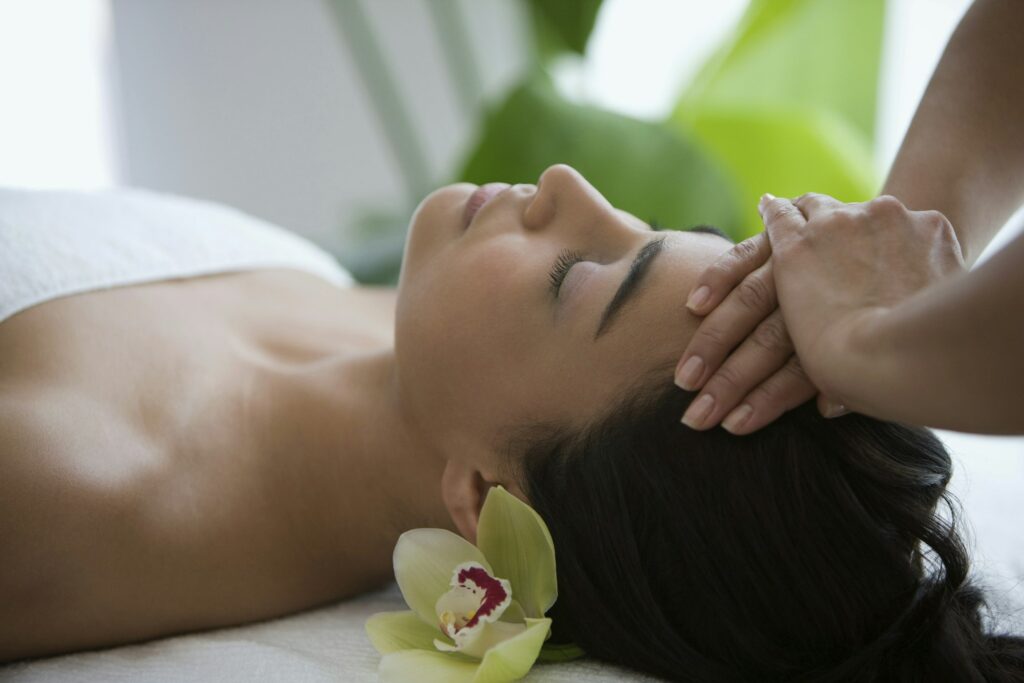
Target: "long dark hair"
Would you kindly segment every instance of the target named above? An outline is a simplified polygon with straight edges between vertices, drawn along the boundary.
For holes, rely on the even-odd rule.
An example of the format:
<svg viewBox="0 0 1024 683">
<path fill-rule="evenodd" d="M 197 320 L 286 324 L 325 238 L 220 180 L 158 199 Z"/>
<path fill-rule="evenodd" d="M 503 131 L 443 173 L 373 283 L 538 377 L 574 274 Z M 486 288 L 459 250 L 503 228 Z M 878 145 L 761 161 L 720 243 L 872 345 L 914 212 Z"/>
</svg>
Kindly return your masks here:
<svg viewBox="0 0 1024 683">
<path fill-rule="evenodd" d="M 969 560 L 957 529 L 958 505 L 946 490 L 952 461 L 943 445 L 930 430 L 852 414 L 831 420 L 820 417 L 812 400 L 751 435 L 733 436 L 720 427 L 698 433 L 678 421 L 694 394 L 669 385 L 637 393 L 605 419 L 579 434 L 550 430 L 530 436 L 513 459 L 517 476 L 532 505 L 548 524 L 556 548 L 559 596 L 553 609 L 554 641 L 573 641 L 593 657 L 676 681 L 1024 681 L 1024 639 L 984 632 L 984 595 L 968 581 Z"/>
</svg>

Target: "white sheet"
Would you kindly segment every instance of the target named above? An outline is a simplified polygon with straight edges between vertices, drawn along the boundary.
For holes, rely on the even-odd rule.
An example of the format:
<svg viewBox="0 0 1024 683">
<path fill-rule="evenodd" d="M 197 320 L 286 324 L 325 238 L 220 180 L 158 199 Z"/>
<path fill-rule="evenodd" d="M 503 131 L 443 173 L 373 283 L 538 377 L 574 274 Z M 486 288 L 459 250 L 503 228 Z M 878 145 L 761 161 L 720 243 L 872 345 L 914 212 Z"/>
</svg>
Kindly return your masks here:
<svg viewBox="0 0 1024 683">
<path fill-rule="evenodd" d="M 148 643 L 56 657 L 0 667 L 0 681 L 7 683 L 114 683 L 118 682 L 157 683 L 184 681 L 292 681 L 297 683 L 344 682 L 358 683 L 374 681 L 378 657 L 363 632 L 364 619 L 378 611 L 406 609 L 397 589 L 393 587 L 334 605 L 267 622 L 152 641 Z M 985 437 L 939 432 L 958 464 L 951 488 L 962 499 L 977 542 L 976 567 L 983 571 L 983 580 L 992 587 L 991 600 L 1001 610 L 1015 633 L 1024 634 L 1024 520 L 1019 500 L 1024 490 L 1024 438 Z M 569 663 L 537 665 L 525 680 L 529 683 L 634 682 L 655 680 L 586 660 Z"/>
<path fill-rule="evenodd" d="M 98 191 L 0 189 L 0 322 L 20 311 L 55 298 L 112 287 L 227 272 L 267 268 L 288 268 L 306 271 L 342 288 L 353 285 L 354 279 L 329 253 L 299 235 L 223 204 L 131 187 Z"/>
<path fill-rule="evenodd" d="M 158 640 L 143 644 L 50 658 L 0 668 L 0 679 L 6 683 L 85 683 L 116 682 L 165 683 L 187 681 L 216 681 L 220 683 L 250 683 L 254 681 L 287 681 L 297 683 L 369 683 L 376 680 L 376 670 L 379 657 L 366 638 L 362 625 L 368 616 L 379 611 L 407 609 L 395 585 L 353 600 L 275 620 L 237 628 L 224 629 Z M 525 680 L 555 683 L 637 681 L 655 680 L 589 661 L 553 665 L 538 665 Z"/>
</svg>

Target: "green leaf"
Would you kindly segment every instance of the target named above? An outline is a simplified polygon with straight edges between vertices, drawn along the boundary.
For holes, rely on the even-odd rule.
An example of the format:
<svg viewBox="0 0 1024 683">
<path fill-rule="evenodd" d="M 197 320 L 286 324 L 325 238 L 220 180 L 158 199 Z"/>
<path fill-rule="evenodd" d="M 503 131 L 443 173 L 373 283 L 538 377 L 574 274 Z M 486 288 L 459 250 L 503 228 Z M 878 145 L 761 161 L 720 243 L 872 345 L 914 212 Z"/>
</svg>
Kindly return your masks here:
<svg viewBox="0 0 1024 683">
<path fill-rule="evenodd" d="M 480 662 L 472 661 L 450 654 L 424 650 L 405 650 L 382 656 L 378 669 L 378 680 L 382 683 L 470 683 L 475 681 Z"/>
<path fill-rule="evenodd" d="M 527 0 L 533 20 L 539 49 L 543 55 L 549 55 L 567 49 L 582 55 L 594 26 L 602 0 Z"/>
<path fill-rule="evenodd" d="M 423 622 L 414 611 L 399 611 L 397 612 L 383 612 L 372 615 L 365 624 L 367 634 L 375 648 L 381 655 L 403 650 L 416 649 L 434 650 L 433 639 L 445 637 L 438 627 L 432 627 Z"/>
<path fill-rule="evenodd" d="M 880 185 L 872 154 L 884 10 L 884 0 L 753 0 L 734 33 L 700 71 L 679 102 L 669 121 L 675 130 L 693 135 L 722 161 L 739 184 L 744 215 L 742 232 L 733 236 L 742 239 L 764 229 L 756 208 L 759 197 L 766 192 L 789 198 L 811 191 L 827 193 L 845 202 L 863 201 L 874 195 Z"/>
<path fill-rule="evenodd" d="M 495 181 L 535 183 L 543 170 L 556 163 L 567 163 L 579 171 L 616 207 L 669 227 L 686 227 L 700 223 L 712 223 L 728 232 L 739 226 L 738 187 L 715 159 L 693 142 L 690 133 L 604 111 L 598 108 L 566 102 L 539 76 L 512 90 L 507 99 L 487 116 L 478 146 L 471 153 L 459 179 L 476 183 Z"/>
<path fill-rule="evenodd" d="M 516 680 L 526 675 L 535 662 L 550 629 L 551 619 L 544 618 L 540 619 L 527 619 L 527 628 L 524 632 L 493 647 L 485 654 L 471 683 L 503 683 Z"/>
<path fill-rule="evenodd" d="M 586 656 L 586 652 L 578 646 L 572 643 L 557 644 L 545 643 L 538 657 L 538 661 L 550 663 L 565 662 L 581 658 Z"/>
<path fill-rule="evenodd" d="M 877 83 L 880 65 L 885 1 L 876 0 L 753 0 L 732 35 L 698 73 L 681 99 L 678 114 L 695 107 L 768 105 L 829 111 L 860 132 L 867 141 L 873 140 L 876 112 Z"/>
<path fill-rule="evenodd" d="M 872 197 L 878 184 L 869 153 L 865 148 L 859 135 L 841 120 L 824 112 L 795 109 L 742 109 L 708 108 L 703 110 L 687 125 L 730 166 L 742 188 L 744 228 L 732 236 L 740 240 L 764 230 L 757 206 L 760 196 L 767 191 L 778 196 L 792 198 L 809 191 L 826 193 L 844 202 L 864 201 Z"/>
<path fill-rule="evenodd" d="M 494 575 L 510 580 L 513 596 L 528 617 L 542 617 L 557 599 L 557 585 L 555 549 L 549 532 L 544 522 L 533 509 L 499 485 L 489 490 L 480 514 L 477 531 L 477 544 L 493 568 Z"/>
<path fill-rule="evenodd" d="M 476 561 L 493 574 L 491 567 L 480 550 L 460 536 L 449 531 L 440 529 L 415 529 L 403 533 L 399 538 L 393 554 L 393 561 L 395 577 L 405 601 L 425 624 L 434 625 L 437 621 L 435 606 L 438 599 L 449 590 L 454 568 L 463 562 Z"/>
</svg>

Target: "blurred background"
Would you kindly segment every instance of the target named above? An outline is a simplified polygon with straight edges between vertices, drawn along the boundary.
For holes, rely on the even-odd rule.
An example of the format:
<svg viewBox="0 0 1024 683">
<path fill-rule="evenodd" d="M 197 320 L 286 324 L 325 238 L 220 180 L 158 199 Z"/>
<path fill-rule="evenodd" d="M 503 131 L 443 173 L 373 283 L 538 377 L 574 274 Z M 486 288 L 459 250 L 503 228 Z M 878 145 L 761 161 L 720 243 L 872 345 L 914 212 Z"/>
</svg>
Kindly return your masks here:
<svg viewBox="0 0 1024 683">
<path fill-rule="evenodd" d="M 303 235 L 326 248 L 363 283 L 395 283 L 409 215 L 426 192 L 454 180 L 532 182 L 550 162 L 576 165 L 612 203 L 668 228 L 713 223 L 739 240 L 761 229 L 755 203 L 763 191 L 790 197 L 809 191 L 827 192 L 844 201 L 863 201 L 877 194 L 946 41 L 970 2 L 964 0 L 386 0 L 0 0 L 0 186 L 93 189 L 134 186 L 223 202 Z M 940 433 L 964 466 L 953 480 L 981 534 L 979 559 L 1024 582 L 1024 564 L 1005 552 L 1024 487 L 1024 439 Z M 1020 211 L 978 260 L 981 264 L 1022 228 Z"/>
<path fill-rule="evenodd" d="M 364 283 L 394 283 L 409 215 L 426 192 L 454 180 L 532 182 L 548 164 L 561 160 L 577 166 L 614 204 L 671 228 L 711 222 L 740 239 L 760 229 L 755 207 L 761 192 L 791 197 L 813 189 L 857 202 L 877 194 L 939 55 L 970 0 L 718 0 L 289 0 L 0 0 L 0 185 L 90 188 L 137 186 L 223 202 L 302 234 L 328 249 Z"/>
</svg>

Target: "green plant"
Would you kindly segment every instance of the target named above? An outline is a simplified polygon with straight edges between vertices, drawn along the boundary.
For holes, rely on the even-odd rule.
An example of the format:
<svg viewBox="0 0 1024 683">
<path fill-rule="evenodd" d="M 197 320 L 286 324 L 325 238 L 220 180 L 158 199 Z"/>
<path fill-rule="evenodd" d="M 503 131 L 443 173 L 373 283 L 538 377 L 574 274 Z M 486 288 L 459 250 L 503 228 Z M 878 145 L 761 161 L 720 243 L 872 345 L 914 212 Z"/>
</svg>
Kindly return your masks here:
<svg viewBox="0 0 1024 683">
<path fill-rule="evenodd" d="M 565 52 L 583 53 L 600 11 L 601 0 L 521 0 L 530 11 L 533 40 L 531 67 L 500 101 L 483 104 L 475 143 L 460 168 L 434 186 L 450 182 L 535 182 L 543 168 L 562 161 L 579 169 L 616 206 L 668 227 L 688 227 L 697 223 L 713 223 L 738 240 L 762 230 L 755 203 L 762 192 L 791 197 L 809 191 L 825 192 L 848 202 L 870 199 L 880 184 L 872 157 L 884 0 L 752 0 L 738 24 L 698 72 L 664 122 L 643 121 L 563 99 L 546 74 L 551 62 Z M 344 260 L 361 282 L 394 283 L 397 279 L 408 216 L 424 193 L 422 154 L 405 116 L 381 112 L 396 158 L 415 161 L 405 173 L 409 204 L 398 211 L 374 212 L 361 217 L 363 248 Z M 464 66 L 473 62 L 458 6 L 447 0 L 431 0 L 435 27 L 441 33 L 454 83 L 463 102 L 479 101 L 479 75 Z M 397 96 L 369 33 L 348 41 L 378 110 L 392 107 Z M 340 19 L 355 12 L 358 0 L 329 0 Z"/>
</svg>

